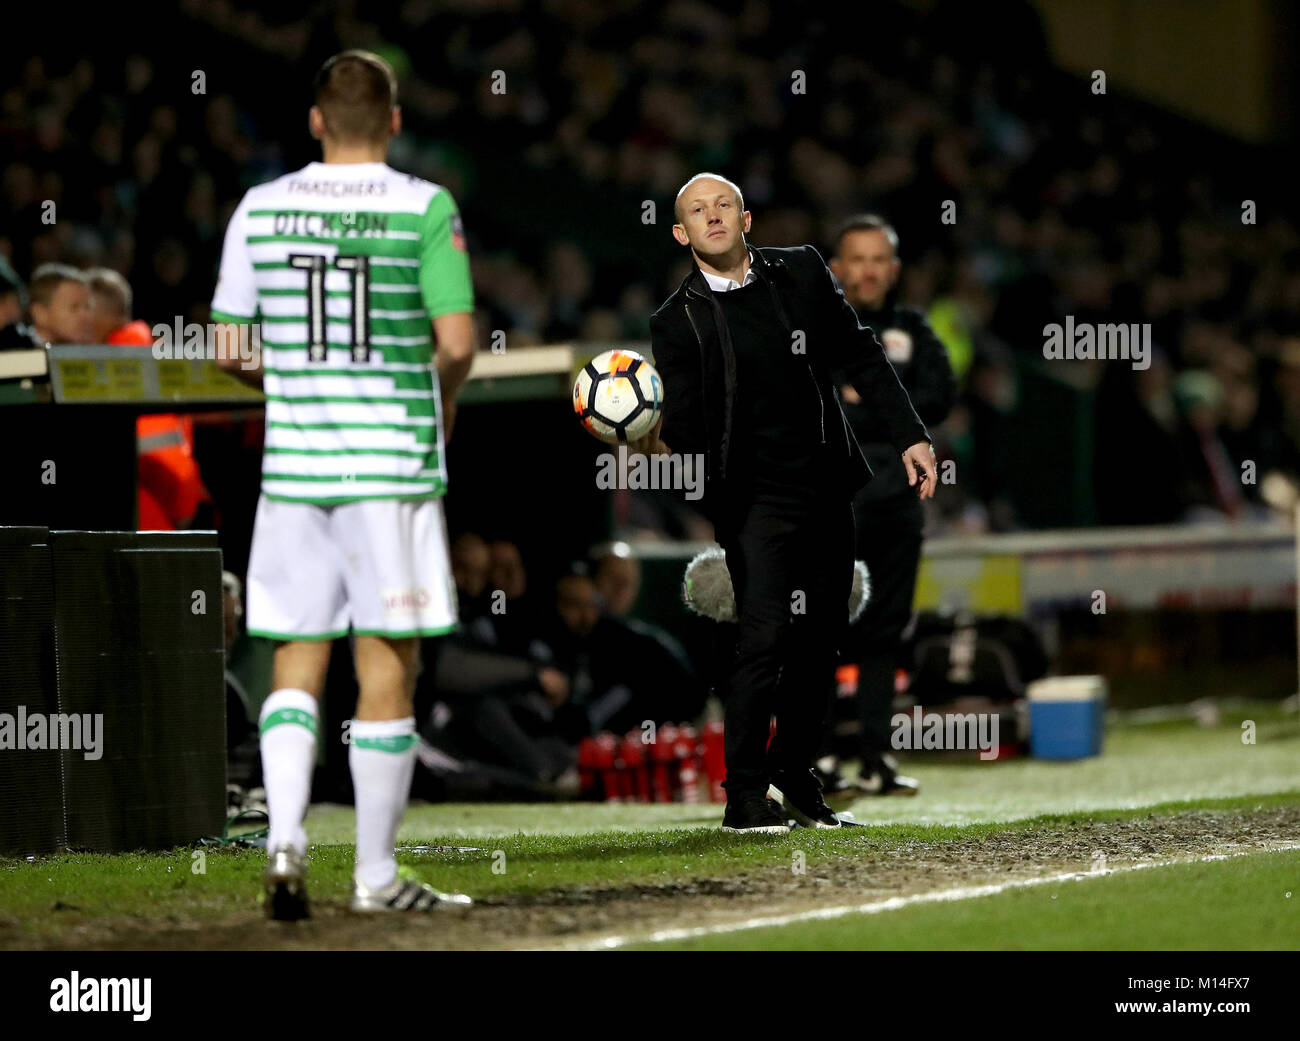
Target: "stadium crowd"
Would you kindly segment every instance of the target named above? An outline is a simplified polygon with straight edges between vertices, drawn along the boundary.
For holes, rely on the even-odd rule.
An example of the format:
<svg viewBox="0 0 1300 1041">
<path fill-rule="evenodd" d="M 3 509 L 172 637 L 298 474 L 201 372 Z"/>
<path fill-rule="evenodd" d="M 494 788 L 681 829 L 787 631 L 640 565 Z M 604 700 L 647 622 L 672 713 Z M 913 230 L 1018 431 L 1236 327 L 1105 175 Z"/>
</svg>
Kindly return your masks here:
<svg viewBox="0 0 1300 1041">
<path fill-rule="evenodd" d="M 940 495 L 931 531 L 1017 528 L 1013 419 L 1024 411 L 1020 373 L 1042 360 L 1043 325 L 1061 320 L 1151 323 L 1156 360 L 1143 372 L 1062 362 L 1052 376 L 1095 398 L 1095 514 L 1078 522 L 1139 523 L 1254 516 L 1266 489 L 1277 504 L 1289 503 L 1300 469 L 1300 240 L 1294 220 L 1269 207 L 1256 224 L 1243 224 L 1240 199 L 1210 175 L 1171 167 L 1163 156 L 1196 151 L 1195 131 L 1118 99 L 1098 99 L 1048 67 L 1042 35 L 1026 5 L 1004 3 L 999 47 L 977 51 L 962 43 L 963 5 L 942 3 L 926 22 L 884 4 L 873 13 L 888 44 L 867 52 L 841 46 L 834 22 L 750 0 L 720 5 L 461 0 L 450 4 L 408 2 L 383 13 L 351 2 L 319 4 L 312 20 L 284 19 L 229 0 L 191 1 L 175 15 L 177 32 L 215 33 L 230 48 L 231 66 L 265 69 L 257 79 L 186 68 L 182 54 L 145 47 L 114 63 L 31 58 L 13 65 L 0 95 L 0 145 L 8 156 L 0 205 L 0 252 L 22 273 L 54 260 L 126 274 L 145 321 L 205 320 L 224 223 L 242 190 L 311 158 L 311 143 L 297 122 L 305 70 L 345 43 L 383 52 L 402 74 L 405 127 L 391 162 L 450 186 L 467 218 L 482 337 L 501 329 L 512 346 L 577 339 L 598 343 L 646 338 L 648 315 L 686 271 L 664 228 L 643 224 L 643 201 L 664 205 L 687 175 L 699 167 L 725 169 L 744 187 L 758 245 L 812 241 L 830 249 L 832 229 L 847 214 L 867 207 L 887 214 L 902 234 L 902 300 L 923 308 L 947 345 L 963 393 L 938 442 L 963 477 Z M 1172 465 L 1153 478 L 1122 465 L 1129 439 L 1139 436 Z M 1086 465 L 1086 449 L 1063 445 L 1069 465 Z M 954 224 L 939 221 L 942 200 L 956 202 Z M 1240 480 L 1245 461 L 1255 463 L 1256 483 Z"/>
</svg>

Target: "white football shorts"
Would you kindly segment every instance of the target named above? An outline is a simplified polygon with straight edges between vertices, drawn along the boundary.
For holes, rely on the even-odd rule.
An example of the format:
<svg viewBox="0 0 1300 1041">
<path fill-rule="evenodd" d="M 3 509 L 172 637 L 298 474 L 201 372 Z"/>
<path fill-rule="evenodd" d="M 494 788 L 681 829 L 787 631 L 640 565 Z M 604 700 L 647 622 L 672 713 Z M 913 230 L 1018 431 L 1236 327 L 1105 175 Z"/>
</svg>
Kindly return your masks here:
<svg viewBox="0 0 1300 1041">
<path fill-rule="evenodd" d="M 450 567 L 448 538 L 442 499 L 402 500 L 368 500 L 329 506 L 260 497 L 256 513 L 247 581 L 247 625 L 251 635 L 280 640 L 316 640 L 336 638 L 348 634 L 396 637 L 433 636 L 452 631 L 457 620 L 455 587 Z"/>
</svg>

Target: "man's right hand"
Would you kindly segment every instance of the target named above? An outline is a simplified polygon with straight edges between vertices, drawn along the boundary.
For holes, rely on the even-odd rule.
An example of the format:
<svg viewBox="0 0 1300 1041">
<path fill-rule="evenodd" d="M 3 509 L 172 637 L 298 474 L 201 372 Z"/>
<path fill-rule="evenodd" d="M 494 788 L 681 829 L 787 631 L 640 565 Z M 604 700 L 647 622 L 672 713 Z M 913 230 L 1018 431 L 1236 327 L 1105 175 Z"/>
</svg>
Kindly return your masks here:
<svg viewBox="0 0 1300 1041">
<path fill-rule="evenodd" d="M 640 439 L 628 442 L 628 449 L 630 454 L 642 454 L 651 455 L 670 454 L 671 450 L 666 444 L 659 439 L 659 434 L 662 427 L 663 419 L 662 414 L 651 430 Z"/>
<path fill-rule="evenodd" d="M 922 500 L 933 497 L 937 484 L 936 470 L 937 466 L 936 458 L 932 445 L 927 441 L 923 441 L 909 447 L 901 456 L 908 478 L 909 486 L 917 487 L 918 497 Z"/>
</svg>

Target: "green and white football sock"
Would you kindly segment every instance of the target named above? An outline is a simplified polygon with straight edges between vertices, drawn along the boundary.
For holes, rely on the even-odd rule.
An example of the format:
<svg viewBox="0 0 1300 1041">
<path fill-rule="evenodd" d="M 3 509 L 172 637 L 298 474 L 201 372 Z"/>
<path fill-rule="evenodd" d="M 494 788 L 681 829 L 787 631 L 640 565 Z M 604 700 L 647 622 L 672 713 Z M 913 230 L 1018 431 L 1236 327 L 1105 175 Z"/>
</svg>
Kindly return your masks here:
<svg viewBox="0 0 1300 1041">
<path fill-rule="evenodd" d="M 309 802 L 313 767 L 315 761 L 318 711 L 316 698 L 301 689 L 286 688 L 273 692 L 264 702 L 259 715 L 260 746 L 269 818 L 268 851 L 286 843 L 302 854 L 307 850 L 307 837 L 303 823 Z"/>
<path fill-rule="evenodd" d="M 414 716 L 389 721 L 367 721 L 353 720 L 350 731 L 349 761 L 354 788 L 356 815 L 356 882 L 369 889 L 379 889 L 393 882 L 397 872 L 394 848 L 398 828 L 407 806 L 415 762 L 417 738 Z"/>
</svg>

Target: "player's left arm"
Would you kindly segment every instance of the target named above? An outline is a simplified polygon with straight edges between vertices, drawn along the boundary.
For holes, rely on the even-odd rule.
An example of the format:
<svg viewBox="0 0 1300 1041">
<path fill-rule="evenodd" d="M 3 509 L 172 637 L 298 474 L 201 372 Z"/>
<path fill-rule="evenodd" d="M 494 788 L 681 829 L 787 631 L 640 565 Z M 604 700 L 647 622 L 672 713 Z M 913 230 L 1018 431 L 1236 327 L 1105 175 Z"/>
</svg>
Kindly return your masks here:
<svg viewBox="0 0 1300 1041">
<path fill-rule="evenodd" d="M 459 212 L 449 192 L 444 189 L 434 195 L 422 220 L 419 277 L 423 303 L 432 320 L 435 343 L 435 360 L 441 392 L 444 440 L 449 439 L 454 422 L 456 397 L 468 378 L 476 347 L 476 337 L 473 320 L 474 301 L 468 254 Z"/>
<path fill-rule="evenodd" d="M 432 319 L 436 343 L 435 361 L 440 384 L 444 430 L 444 440 L 450 437 L 456 414 L 456 397 L 469 376 L 476 347 L 476 338 L 472 313 L 452 312 Z"/>
</svg>

